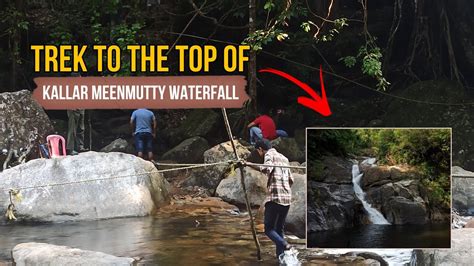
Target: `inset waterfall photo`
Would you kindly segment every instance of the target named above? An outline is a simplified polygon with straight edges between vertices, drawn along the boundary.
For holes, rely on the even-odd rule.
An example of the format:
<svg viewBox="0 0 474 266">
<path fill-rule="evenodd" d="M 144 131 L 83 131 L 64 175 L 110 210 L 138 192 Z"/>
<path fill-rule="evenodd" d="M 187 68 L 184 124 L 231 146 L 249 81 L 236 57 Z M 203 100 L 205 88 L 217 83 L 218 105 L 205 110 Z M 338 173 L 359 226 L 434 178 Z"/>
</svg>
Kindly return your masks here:
<svg viewBox="0 0 474 266">
<path fill-rule="evenodd" d="M 450 248 L 451 232 L 451 128 L 307 128 L 306 134 L 307 156 L 307 248 Z"/>
</svg>

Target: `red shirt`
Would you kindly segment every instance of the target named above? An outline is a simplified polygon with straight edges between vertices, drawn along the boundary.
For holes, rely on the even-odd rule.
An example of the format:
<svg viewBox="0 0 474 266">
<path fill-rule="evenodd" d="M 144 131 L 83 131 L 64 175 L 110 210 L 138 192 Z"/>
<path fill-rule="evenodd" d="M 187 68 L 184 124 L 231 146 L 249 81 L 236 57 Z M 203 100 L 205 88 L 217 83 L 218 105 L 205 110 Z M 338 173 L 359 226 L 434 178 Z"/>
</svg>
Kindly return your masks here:
<svg viewBox="0 0 474 266">
<path fill-rule="evenodd" d="M 256 125 L 262 130 L 262 133 L 263 137 L 269 140 L 273 140 L 277 137 L 275 124 L 271 117 L 270 117 L 266 115 L 263 115 L 258 117 L 252 122 Z"/>
</svg>

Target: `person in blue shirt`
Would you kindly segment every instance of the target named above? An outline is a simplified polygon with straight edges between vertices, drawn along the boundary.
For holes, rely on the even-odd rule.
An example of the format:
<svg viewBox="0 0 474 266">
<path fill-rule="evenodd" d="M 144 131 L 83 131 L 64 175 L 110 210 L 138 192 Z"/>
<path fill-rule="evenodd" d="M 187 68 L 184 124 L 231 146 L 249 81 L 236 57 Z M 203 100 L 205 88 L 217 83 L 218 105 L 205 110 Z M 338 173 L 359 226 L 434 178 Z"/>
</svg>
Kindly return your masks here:
<svg viewBox="0 0 474 266">
<path fill-rule="evenodd" d="M 148 154 L 148 160 L 153 160 L 153 139 L 156 138 L 156 119 L 153 112 L 147 109 L 138 109 L 133 112 L 131 117 L 130 124 L 132 128 L 132 134 L 135 140 L 135 146 L 139 157 L 144 158 L 144 153 L 147 152 Z"/>
</svg>

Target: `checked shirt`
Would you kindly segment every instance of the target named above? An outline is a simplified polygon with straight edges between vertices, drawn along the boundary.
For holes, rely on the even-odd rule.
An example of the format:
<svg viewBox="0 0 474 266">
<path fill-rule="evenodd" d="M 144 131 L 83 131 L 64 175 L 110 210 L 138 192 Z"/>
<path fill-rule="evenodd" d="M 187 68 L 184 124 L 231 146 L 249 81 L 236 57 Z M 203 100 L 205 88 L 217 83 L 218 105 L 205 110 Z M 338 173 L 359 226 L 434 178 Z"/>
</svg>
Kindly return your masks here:
<svg viewBox="0 0 474 266">
<path fill-rule="evenodd" d="M 267 174 L 268 178 L 267 186 L 269 194 L 265 200 L 265 202 L 272 201 L 281 205 L 287 206 L 291 204 L 291 191 L 290 182 L 293 183 L 293 177 L 291 172 L 289 168 L 276 167 L 270 166 L 261 166 L 260 169 L 263 172 Z M 274 148 L 270 148 L 266 153 L 264 157 L 264 164 L 275 165 L 288 166 L 289 162 L 287 158 L 283 155 L 279 153 Z"/>
</svg>

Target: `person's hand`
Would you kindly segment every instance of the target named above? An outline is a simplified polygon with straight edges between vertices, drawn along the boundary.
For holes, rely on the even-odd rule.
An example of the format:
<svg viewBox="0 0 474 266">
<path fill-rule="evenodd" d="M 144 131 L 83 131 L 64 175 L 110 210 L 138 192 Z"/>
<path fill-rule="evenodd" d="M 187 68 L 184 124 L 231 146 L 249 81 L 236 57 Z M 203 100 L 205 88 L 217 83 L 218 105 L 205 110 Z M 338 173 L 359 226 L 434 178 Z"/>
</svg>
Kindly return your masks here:
<svg viewBox="0 0 474 266">
<path fill-rule="evenodd" d="M 153 139 L 156 139 L 156 132 L 154 132 L 153 134 L 152 132 Z"/>
</svg>

